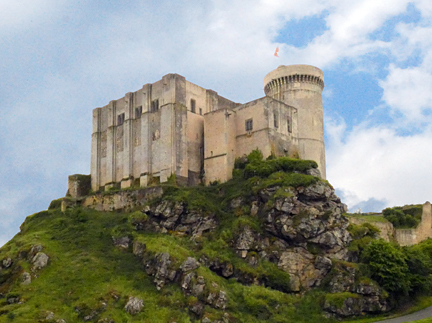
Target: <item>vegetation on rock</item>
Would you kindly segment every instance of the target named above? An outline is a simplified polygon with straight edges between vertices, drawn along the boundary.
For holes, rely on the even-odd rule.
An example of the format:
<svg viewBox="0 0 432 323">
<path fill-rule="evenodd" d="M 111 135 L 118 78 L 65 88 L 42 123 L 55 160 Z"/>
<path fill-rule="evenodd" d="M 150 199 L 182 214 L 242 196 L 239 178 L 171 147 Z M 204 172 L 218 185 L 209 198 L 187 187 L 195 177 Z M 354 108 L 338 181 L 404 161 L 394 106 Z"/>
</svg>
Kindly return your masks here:
<svg viewBox="0 0 432 323">
<path fill-rule="evenodd" d="M 286 158 L 263 160 L 259 151 L 255 151 L 247 157 L 236 161 L 233 181 L 208 187 L 176 187 L 173 183 L 163 186 L 163 195 L 148 201 L 130 212 L 101 212 L 77 207 L 61 212 L 58 200 L 52 202 L 48 210 L 29 216 L 21 226 L 21 232 L 0 249 L 0 322 L 208 322 L 333 322 L 335 318 L 385 312 L 405 295 L 429 294 L 430 286 L 432 243 L 428 241 L 412 248 L 400 248 L 376 239 L 377 229 L 372 225 L 350 226 L 343 214 L 346 209 L 327 182 L 312 175 L 317 163 Z M 361 263 L 352 263 L 359 258 Z"/>
</svg>

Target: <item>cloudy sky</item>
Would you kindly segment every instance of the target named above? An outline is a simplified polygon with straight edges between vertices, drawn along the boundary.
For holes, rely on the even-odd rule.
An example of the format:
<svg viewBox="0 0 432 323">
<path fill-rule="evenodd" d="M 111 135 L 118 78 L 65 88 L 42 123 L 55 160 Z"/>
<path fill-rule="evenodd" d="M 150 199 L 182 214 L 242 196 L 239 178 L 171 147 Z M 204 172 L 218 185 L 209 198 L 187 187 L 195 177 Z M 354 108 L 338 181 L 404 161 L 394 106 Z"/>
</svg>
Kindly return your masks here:
<svg viewBox="0 0 432 323">
<path fill-rule="evenodd" d="M 328 178 L 350 210 L 379 211 L 387 206 L 421 203 L 431 199 L 432 167 L 432 37 L 432 3 L 428 0 L 409 1 L 405 0 L 268 0 L 156 1 L 134 0 L 113 1 L 41 0 L 0 0 L 0 104 L 1 109 L 0 140 L 0 246 L 13 236 L 26 216 L 47 208 L 51 200 L 66 195 L 68 174 L 90 173 L 91 111 L 158 79 L 168 73 L 179 73 L 192 82 L 215 91 L 232 100 L 243 103 L 263 96 L 263 76 L 280 65 L 311 64 L 321 68 L 325 73 L 324 105 Z M 278 45 L 280 49 L 279 58 L 272 56 Z"/>
</svg>

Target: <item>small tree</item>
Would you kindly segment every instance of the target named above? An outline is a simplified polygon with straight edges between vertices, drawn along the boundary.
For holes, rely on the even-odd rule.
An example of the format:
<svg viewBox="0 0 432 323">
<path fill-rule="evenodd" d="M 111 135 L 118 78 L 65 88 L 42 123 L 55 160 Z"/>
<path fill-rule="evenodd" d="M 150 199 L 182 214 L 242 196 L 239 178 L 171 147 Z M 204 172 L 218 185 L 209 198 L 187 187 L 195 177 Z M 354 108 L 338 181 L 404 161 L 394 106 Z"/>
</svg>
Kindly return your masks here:
<svg viewBox="0 0 432 323">
<path fill-rule="evenodd" d="M 394 294 L 402 294 L 407 295 L 411 287 L 409 270 L 406 257 L 401 249 L 392 244 L 381 239 L 379 240 L 375 240 L 370 242 L 363 251 L 361 257 L 362 262 L 368 264 L 371 269 L 373 279 L 377 281 L 384 289 Z"/>
</svg>

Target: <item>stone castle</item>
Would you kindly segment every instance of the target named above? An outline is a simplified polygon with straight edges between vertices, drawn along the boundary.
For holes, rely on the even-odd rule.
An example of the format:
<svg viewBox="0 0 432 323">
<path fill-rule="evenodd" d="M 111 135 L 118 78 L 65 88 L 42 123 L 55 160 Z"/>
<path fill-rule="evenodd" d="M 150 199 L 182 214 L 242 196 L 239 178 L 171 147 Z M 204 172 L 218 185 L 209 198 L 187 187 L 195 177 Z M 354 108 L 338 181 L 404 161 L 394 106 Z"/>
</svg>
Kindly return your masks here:
<svg viewBox="0 0 432 323">
<path fill-rule="evenodd" d="M 323 72 L 318 68 L 307 65 L 281 66 L 265 75 L 264 82 L 265 97 L 243 104 L 236 103 L 219 95 L 214 91 L 205 89 L 186 80 L 183 76 L 176 74 L 165 75 L 157 82 L 144 85 L 142 89 L 132 93 L 127 93 L 123 98 L 112 101 L 105 107 L 93 109 L 93 128 L 91 154 L 91 186 L 94 191 L 119 186 L 123 188 L 134 186 L 145 187 L 152 181 L 166 182 L 172 174 L 180 184 L 193 185 L 203 182 L 207 184 L 214 181 L 226 181 L 231 178 L 235 159 L 248 154 L 255 149 L 260 149 L 265 158 L 270 155 L 298 157 L 317 161 L 322 178 L 326 178 L 322 96 L 324 81 Z"/>
</svg>

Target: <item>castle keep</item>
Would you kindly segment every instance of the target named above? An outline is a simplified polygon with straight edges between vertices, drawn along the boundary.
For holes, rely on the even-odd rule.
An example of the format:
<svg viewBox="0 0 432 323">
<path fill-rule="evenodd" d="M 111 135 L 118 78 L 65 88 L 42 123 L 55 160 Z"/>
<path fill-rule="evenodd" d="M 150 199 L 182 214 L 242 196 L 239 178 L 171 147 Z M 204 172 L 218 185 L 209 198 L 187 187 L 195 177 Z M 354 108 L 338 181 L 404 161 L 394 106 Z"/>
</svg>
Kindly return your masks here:
<svg viewBox="0 0 432 323">
<path fill-rule="evenodd" d="M 255 149 L 261 150 L 265 158 L 273 153 L 277 156 L 286 155 L 315 160 L 318 164 L 321 175 L 325 179 L 325 161 L 322 95 L 324 84 L 324 76 L 320 69 L 307 65 L 280 66 L 265 76 L 264 83 L 265 97 L 243 104 L 236 103 L 220 96 L 214 91 L 203 88 L 188 81 L 178 74 L 168 74 L 155 83 L 145 85 L 138 91 L 126 94 L 123 98 L 110 102 L 106 107 L 93 109 L 93 127 L 91 157 L 91 185 L 93 190 L 106 189 L 120 184 L 123 189 L 135 185 L 146 187 L 154 177 L 165 183 L 172 174 L 179 183 L 190 185 L 199 184 L 202 180 L 207 184 L 216 180 L 225 181 L 230 180 L 235 158 L 244 156 Z"/>
</svg>

